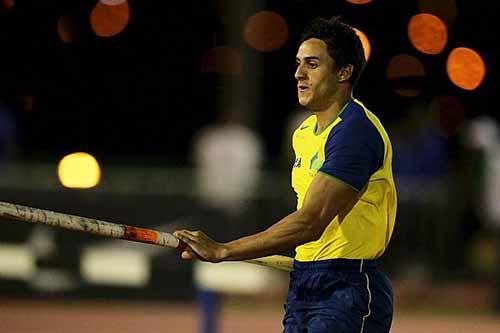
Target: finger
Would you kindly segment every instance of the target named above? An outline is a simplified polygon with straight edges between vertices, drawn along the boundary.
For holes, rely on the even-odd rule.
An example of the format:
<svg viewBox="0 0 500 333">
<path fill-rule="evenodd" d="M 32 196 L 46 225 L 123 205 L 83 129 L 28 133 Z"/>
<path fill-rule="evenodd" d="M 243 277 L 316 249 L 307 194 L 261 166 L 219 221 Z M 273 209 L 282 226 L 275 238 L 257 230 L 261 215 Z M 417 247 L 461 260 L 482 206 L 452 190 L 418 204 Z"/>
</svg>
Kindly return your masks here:
<svg viewBox="0 0 500 333">
<path fill-rule="evenodd" d="M 178 233 L 186 234 L 195 236 L 198 232 L 199 231 L 193 231 L 184 229 L 182 230 L 176 230 L 174 233 L 175 236 Z"/>
<path fill-rule="evenodd" d="M 181 257 L 183 257 L 185 259 L 201 259 L 202 261 L 202 257 L 192 248 L 188 247 L 182 254 L 181 252 Z M 185 255 L 184 253 L 185 251 Z"/>
<path fill-rule="evenodd" d="M 198 241 L 198 237 L 191 232 L 186 230 L 180 230 L 182 231 L 178 231 L 174 232 L 174 236 L 182 240 L 184 240 L 189 239 L 189 240 L 197 242 Z"/>
<path fill-rule="evenodd" d="M 181 255 L 182 259 L 189 260 L 195 259 L 194 258 L 194 257 L 189 251 L 185 250 L 186 251 L 183 251 Z"/>
<path fill-rule="evenodd" d="M 188 246 L 185 251 L 180 254 L 183 259 L 192 259 L 197 258 L 201 260 L 205 260 L 205 255 L 204 248 L 200 245 L 199 240 L 193 236 L 189 235 L 189 233 L 186 237 L 186 230 L 182 230 L 180 231 L 176 231 L 174 234 L 178 239 L 186 243 Z M 183 253 L 188 252 L 185 254 Z"/>
<path fill-rule="evenodd" d="M 173 232 L 173 235 L 178 238 L 178 237 L 183 234 L 188 230 L 177 230 Z"/>
<path fill-rule="evenodd" d="M 191 244 L 196 240 L 194 240 L 190 237 L 185 235 L 182 231 L 176 231 L 174 234 L 175 237 L 181 241 L 182 241 L 189 245 L 190 244 Z"/>
<path fill-rule="evenodd" d="M 180 234 L 191 234 L 192 232 L 188 230 L 184 229 L 182 230 L 177 230 L 173 232 L 173 235 L 177 237 Z"/>
</svg>

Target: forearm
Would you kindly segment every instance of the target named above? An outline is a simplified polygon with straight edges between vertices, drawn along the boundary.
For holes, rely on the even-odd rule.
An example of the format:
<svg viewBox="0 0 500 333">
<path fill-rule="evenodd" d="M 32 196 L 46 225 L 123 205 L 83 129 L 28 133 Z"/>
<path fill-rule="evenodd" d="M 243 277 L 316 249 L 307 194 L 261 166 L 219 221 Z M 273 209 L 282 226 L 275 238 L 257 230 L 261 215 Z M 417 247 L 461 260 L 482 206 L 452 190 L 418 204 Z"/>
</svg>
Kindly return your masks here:
<svg viewBox="0 0 500 333">
<path fill-rule="evenodd" d="M 224 244 L 225 250 L 224 260 L 228 261 L 237 260 L 243 260 L 276 254 L 282 251 L 288 250 L 305 243 L 317 239 L 321 235 L 321 231 L 314 227 L 314 224 L 307 215 L 300 211 L 292 213 L 264 231 L 256 234 L 238 239 Z"/>
<path fill-rule="evenodd" d="M 359 194 L 352 187 L 333 178 L 318 174 L 310 184 L 301 209 L 287 216 L 266 230 L 262 232 L 226 243 L 218 243 L 200 231 L 181 230 L 174 232 L 175 236 L 187 244 L 189 246 L 182 253 L 183 259 L 192 259 L 197 257 L 207 261 L 214 262 L 251 259 L 274 254 L 291 249 L 299 245 L 316 240 L 320 237 L 327 226 L 348 203 L 353 203 Z"/>
</svg>

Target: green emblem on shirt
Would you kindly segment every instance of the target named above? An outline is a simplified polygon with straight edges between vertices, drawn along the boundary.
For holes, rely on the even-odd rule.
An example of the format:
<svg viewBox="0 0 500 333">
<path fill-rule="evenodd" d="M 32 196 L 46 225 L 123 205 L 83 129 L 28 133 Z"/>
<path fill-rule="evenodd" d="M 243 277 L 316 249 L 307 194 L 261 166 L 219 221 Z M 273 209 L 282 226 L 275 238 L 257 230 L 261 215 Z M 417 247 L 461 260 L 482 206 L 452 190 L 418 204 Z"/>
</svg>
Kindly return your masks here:
<svg viewBox="0 0 500 333">
<path fill-rule="evenodd" d="M 310 163 L 310 169 L 316 171 L 317 171 L 320 169 L 324 162 L 323 160 L 319 159 L 318 152 L 316 152 L 313 156 Z"/>
</svg>

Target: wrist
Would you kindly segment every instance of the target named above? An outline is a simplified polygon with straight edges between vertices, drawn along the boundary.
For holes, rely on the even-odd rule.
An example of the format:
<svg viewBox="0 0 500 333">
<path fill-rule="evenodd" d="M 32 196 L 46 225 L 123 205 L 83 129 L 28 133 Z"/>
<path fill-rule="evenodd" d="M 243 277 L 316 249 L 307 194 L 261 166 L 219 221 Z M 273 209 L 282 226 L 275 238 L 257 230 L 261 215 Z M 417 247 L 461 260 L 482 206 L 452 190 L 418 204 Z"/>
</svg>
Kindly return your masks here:
<svg viewBox="0 0 500 333">
<path fill-rule="evenodd" d="M 230 245 L 227 243 L 221 243 L 220 246 L 219 257 L 219 261 L 223 261 L 228 260 L 229 257 L 230 259 Z"/>
</svg>

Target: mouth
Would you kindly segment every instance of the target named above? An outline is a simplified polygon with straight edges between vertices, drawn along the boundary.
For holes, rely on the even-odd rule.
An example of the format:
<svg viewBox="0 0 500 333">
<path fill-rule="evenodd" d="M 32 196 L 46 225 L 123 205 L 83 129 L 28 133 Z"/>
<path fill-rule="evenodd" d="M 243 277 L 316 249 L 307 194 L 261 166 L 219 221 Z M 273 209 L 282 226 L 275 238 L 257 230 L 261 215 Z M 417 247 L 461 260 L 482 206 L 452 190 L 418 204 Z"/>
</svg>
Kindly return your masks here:
<svg viewBox="0 0 500 333">
<path fill-rule="evenodd" d="M 300 84 L 300 85 L 297 86 L 298 92 L 301 93 L 309 90 L 310 88 L 309 86 Z"/>
</svg>

